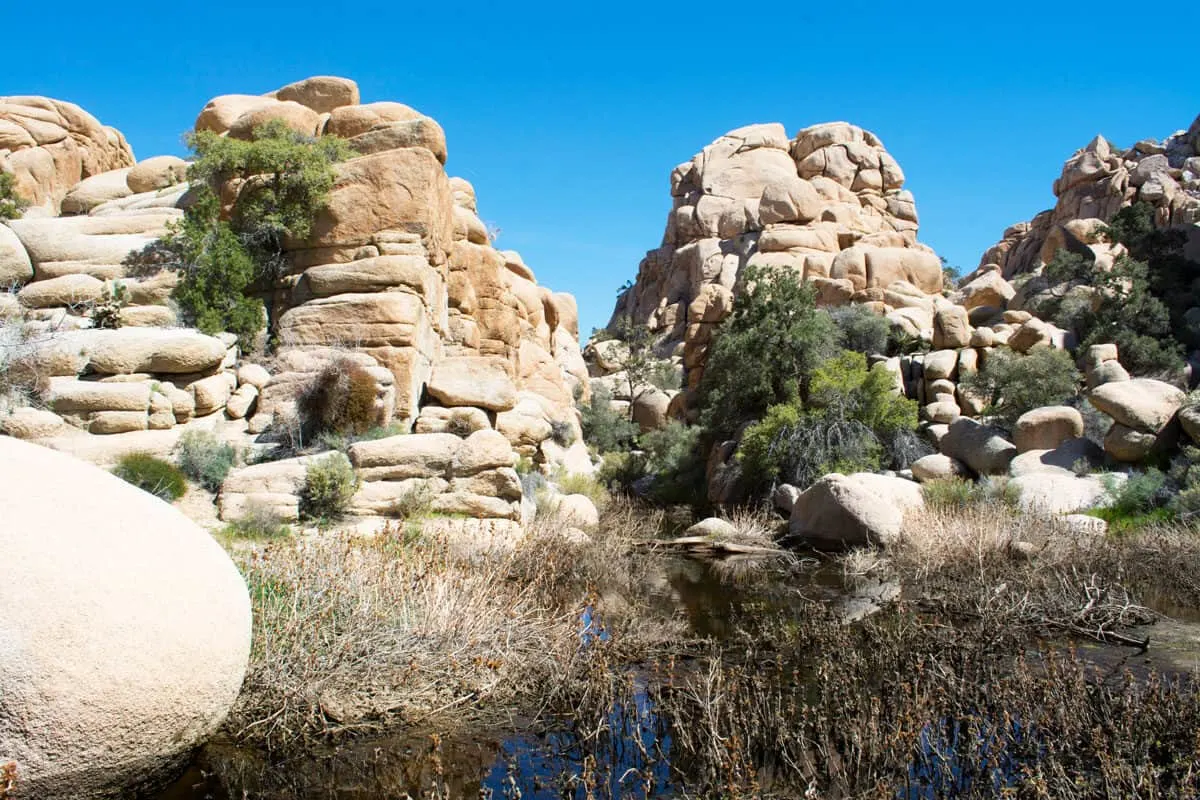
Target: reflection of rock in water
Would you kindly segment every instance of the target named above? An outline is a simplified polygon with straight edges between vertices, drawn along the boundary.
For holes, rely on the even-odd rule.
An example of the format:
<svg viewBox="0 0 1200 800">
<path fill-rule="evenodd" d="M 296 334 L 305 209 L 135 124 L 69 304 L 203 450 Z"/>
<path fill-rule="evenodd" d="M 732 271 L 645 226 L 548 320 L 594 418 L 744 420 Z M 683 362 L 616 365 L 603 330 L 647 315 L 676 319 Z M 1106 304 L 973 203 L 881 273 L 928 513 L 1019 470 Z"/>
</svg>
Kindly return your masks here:
<svg viewBox="0 0 1200 800">
<path fill-rule="evenodd" d="M 199 755 L 193 768 L 157 800 L 299 800 L 303 798 L 335 798 L 339 800 L 380 800 L 384 798 L 424 797 L 436 787 L 442 797 L 478 797 L 484 778 L 493 770 L 502 749 L 498 739 L 466 736 L 436 741 L 434 736 L 409 735 L 404 737 L 358 742 L 343 747 L 312 749 L 293 760 L 271 761 L 264 752 L 217 744 L 208 745 Z"/>
</svg>

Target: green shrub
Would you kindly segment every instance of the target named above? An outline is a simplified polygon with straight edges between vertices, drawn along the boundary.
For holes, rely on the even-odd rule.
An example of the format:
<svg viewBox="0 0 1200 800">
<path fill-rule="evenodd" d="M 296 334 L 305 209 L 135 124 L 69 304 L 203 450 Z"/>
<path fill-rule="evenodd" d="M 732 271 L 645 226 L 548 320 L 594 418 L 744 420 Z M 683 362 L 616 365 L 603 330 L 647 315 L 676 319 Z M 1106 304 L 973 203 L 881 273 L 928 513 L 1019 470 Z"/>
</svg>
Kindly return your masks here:
<svg viewBox="0 0 1200 800">
<path fill-rule="evenodd" d="M 588 403 L 581 408 L 582 426 L 585 441 L 600 454 L 628 450 L 633 447 L 640 429 L 628 416 L 613 409 L 611 404 L 612 398 L 610 391 L 601 384 L 597 384 Z"/>
<path fill-rule="evenodd" d="M 205 332 L 224 330 L 235 332 L 246 346 L 263 327 L 264 303 L 245 294 L 259 281 L 261 290 L 269 291 L 286 268 L 285 241 L 307 239 L 316 215 L 326 204 L 334 181 L 334 164 L 353 154 L 343 140 L 329 136 L 313 138 L 298 134 L 277 119 L 255 130 L 250 141 L 220 136 L 207 130 L 191 135 L 187 142 L 197 156 L 187 171 L 195 200 L 185 212 L 184 220 L 172 229 L 161 245 L 168 265 L 181 270 L 181 280 L 173 295 L 188 320 Z M 220 199 L 227 186 L 235 182 L 240 185 L 230 213 L 225 214 Z"/>
<path fill-rule="evenodd" d="M 20 217 L 24 209 L 28 206 L 28 202 L 17 193 L 13 174 L 0 170 L 0 220 L 15 219 Z"/>
<path fill-rule="evenodd" d="M 217 492 L 236 460 L 236 450 L 231 444 L 220 442 L 212 433 L 205 431 L 186 431 L 180 439 L 178 453 L 176 459 L 178 467 L 188 477 L 210 492 Z"/>
<path fill-rule="evenodd" d="M 291 535 L 291 528 L 275 513 L 265 506 L 258 504 L 251 504 L 243 512 L 241 518 L 227 524 L 223 531 L 224 535 L 231 538 L 254 539 L 269 539 L 285 537 Z"/>
<path fill-rule="evenodd" d="M 1118 533 L 1139 528 L 1149 524 L 1172 521 L 1175 517 L 1172 505 L 1175 495 L 1172 485 L 1167 475 L 1158 469 L 1151 468 L 1141 472 L 1130 472 L 1125 481 L 1120 484 L 1111 474 L 1100 477 L 1107 491 L 1109 502 L 1105 507 L 1094 509 L 1088 513 L 1107 521 L 1112 531 Z"/>
<path fill-rule="evenodd" d="M 650 498 L 660 503 L 701 505 L 705 502 L 706 470 L 706 461 L 703 449 L 703 432 L 699 427 L 686 425 L 676 420 L 671 420 L 665 427 L 643 434 L 640 441 L 645 453 L 644 469 L 651 478 L 647 493 Z"/>
<path fill-rule="evenodd" d="M 581 494 L 587 496 L 593 503 L 598 510 L 603 511 L 611 499 L 609 493 L 605 487 L 596 477 L 576 473 L 563 476 L 556 481 L 560 495 Z"/>
<path fill-rule="evenodd" d="M 379 415 L 376 406 L 377 385 L 375 379 L 366 368 L 347 359 L 334 362 L 328 365 L 301 390 L 296 399 L 296 406 L 302 431 L 308 440 L 313 441 L 323 434 L 336 434 L 346 437 L 354 437 L 378 427 Z"/>
<path fill-rule="evenodd" d="M 772 406 L 762 420 L 746 428 L 737 454 L 749 486 L 763 491 L 779 480 L 804 488 L 828 472 L 849 472 L 906 467 L 911 460 L 927 452 L 913 432 L 918 424 L 917 404 L 894 393 L 892 376 L 879 364 L 868 371 L 864 354 L 845 350 L 813 371 L 807 404 L 791 403 Z"/>
<path fill-rule="evenodd" d="M 186 493 L 186 480 L 184 474 L 171 463 L 146 453 L 132 453 L 123 456 L 113 470 L 113 474 L 140 489 L 154 495 L 167 502 L 174 502 Z"/>
<path fill-rule="evenodd" d="M 409 520 L 418 519 L 428 516 L 431 511 L 435 493 L 427 483 L 420 482 L 405 491 L 393 502 L 388 510 L 388 516 Z"/>
<path fill-rule="evenodd" d="M 628 492 L 636 482 L 645 477 L 646 473 L 646 459 L 644 454 L 640 452 L 618 451 L 612 451 L 602 454 L 600 467 L 597 472 L 597 480 L 612 492 Z"/>
<path fill-rule="evenodd" d="M 960 385 L 966 390 L 984 399 L 986 406 L 985 413 L 995 416 L 1002 424 L 1010 426 L 1024 413 L 1039 407 L 1068 403 L 1076 397 L 1079 389 L 1080 375 L 1070 355 L 1061 350 L 1043 346 L 1035 348 L 1024 356 L 1007 349 L 993 349 L 989 354 L 983 368 L 962 378 Z"/>
<path fill-rule="evenodd" d="M 771 406 L 793 402 L 804 397 L 811 374 L 824 362 L 838 353 L 839 332 L 830 315 L 816 307 L 815 291 L 809 283 L 801 284 L 793 272 L 786 270 L 767 270 L 749 267 L 741 275 L 744 287 L 735 301 L 732 315 L 722 323 L 710 347 L 699 391 L 702 426 L 717 440 L 732 438 L 744 422 L 761 417 Z"/>
<path fill-rule="evenodd" d="M 875 313 L 862 304 L 853 304 L 835 309 L 830 313 L 839 330 L 841 346 L 846 349 L 869 355 L 874 354 L 884 354 L 888 352 L 891 326 L 887 319 Z"/>
<path fill-rule="evenodd" d="M 575 439 L 574 427 L 569 422 L 562 420 L 553 420 L 550 422 L 551 428 L 551 439 L 556 443 L 564 448 L 569 447 L 574 443 Z"/>
<path fill-rule="evenodd" d="M 682 370 L 677 366 L 669 361 L 657 361 L 650 367 L 647 378 L 648 383 L 661 390 L 677 390 L 682 388 Z"/>
<path fill-rule="evenodd" d="M 921 485 L 924 501 L 929 508 L 941 511 L 950 511 L 961 510 L 988 500 L 985 489 L 973 481 L 957 477 L 949 477 L 930 480 Z"/>
<path fill-rule="evenodd" d="M 347 457 L 338 451 L 309 464 L 300 496 L 300 516 L 305 519 L 326 521 L 342 517 L 359 486 L 358 479 Z"/>
<path fill-rule="evenodd" d="M 1043 279 L 1052 290 L 1050 299 L 1039 305 L 1038 312 L 1052 317 L 1059 326 L 1075 331 L 1081 348 L 1102 343 L 1117 343 L 1122 364 L 1135 374 L 1170 372 L 1182 367 L 1182 348 L 1174 333 L 1187 330 L 1184 314 L 1191 304 L 1176 309 L 1174 316 L 1165 301 L 1173 295 L 1192 296 L 1191 291 L 1175 285 L 1175 279 L 1162 282 L 1168 287 L 1165 294 L 1155 293 L 1149 263 L 1127 256 L 1119 257 L 1110 270 L 1097 270 L 1092 261 L 1079 254 L 1060 249 L 1043 270 Z M 1182 269 L 1188 262 L 1170 261 L 1184 272 L 1193 272 L 1198 268 Z"/>
</svg>

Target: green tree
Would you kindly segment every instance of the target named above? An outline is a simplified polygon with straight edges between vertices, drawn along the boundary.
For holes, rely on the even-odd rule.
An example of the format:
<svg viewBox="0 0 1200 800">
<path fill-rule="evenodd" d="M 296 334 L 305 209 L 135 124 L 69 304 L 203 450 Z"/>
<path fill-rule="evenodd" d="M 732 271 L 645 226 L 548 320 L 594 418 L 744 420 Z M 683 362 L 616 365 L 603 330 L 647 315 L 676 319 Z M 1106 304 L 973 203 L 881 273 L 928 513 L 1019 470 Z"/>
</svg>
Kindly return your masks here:
<svg viewBox="0 0 1200 800">
<path fill-rule="evenodd" d="M 269 290 L 286 269 L 285 243 L 309 237 L 315 216 L 326 204 L 335 179 L 334 164 L 353 154 L 343 139 L 327 136 L 313 138 L 298 134 L 278 119 L 256 129 L 250 141 L 218 136 L 208 131 L 193 134 L 187 141 L 197 156 L 187 175 L 194 188 L 194 201 L 163 243 L 167 264 L 181 270 L 182 278 L 173 295 L 190 321 L 204 332 L 227 330 L 237 334 L 245 345 L 264 327 L 265 309 L 261 300 L 246 293 Z M 233 186 L 237 197 L 228 213 L 223 213 L 220 198 Z"/>
<path fill-rule="evenodd" d="M 816 307 L 814 289 L 808 284 L 801 284 L 793 273 L 783 270 L 764 270 L 750 267 L 743 274 L 744 287 L 735 303 L 732 315 L 723 323 L 710 348 L 703 377 L 699 388 L 702 425 L 715 437 L 730 437 L 746 421 L 762 416 L 770 406 L 801 400 L 815 369 L 838 352 L 839 332 L 831 316 Z"/>
<path fill-rule="evenodd" d="M 902 469 L 913 456 L 923 455 L 925 451 L 909 452 L 918 420 L 917 404 L 896 394 L 892 377 L 881 364 L 869 369 L 863 354 L 846 350 L 816 369 L 812 375 L 807 404 L 793 403 L 771 406 L 762 420 L 748 427 L 739 446 L 738 456 L 749 484 L 757 489 L 767 489 L 779 479 L 804 488 L 824 474 L 878 469 L 885 466 Z"/>
<path fill-rule="evenodd" d="M 1063 404 L 1075 398 L 1079 392 L 1080 375 L 1070 355 L 1064 351 L 1040 345 L 1024 356 L 1007 349 L 997 348 L 990 352 L 983 368 L 963 378 L 960 383 L 965 390 L 983 399 L 986 404 L 985 413 L 995 416 L 999 422 L 1012 426 L 1022 414 L 1039 407 Z"/>
<path fill-rule="evenodd" d="M 0 220 L 17 219 L 28 205 L 27 201 L 16 193 L 15 178 L 11 173 L 0 171 Z"/>
</svg>

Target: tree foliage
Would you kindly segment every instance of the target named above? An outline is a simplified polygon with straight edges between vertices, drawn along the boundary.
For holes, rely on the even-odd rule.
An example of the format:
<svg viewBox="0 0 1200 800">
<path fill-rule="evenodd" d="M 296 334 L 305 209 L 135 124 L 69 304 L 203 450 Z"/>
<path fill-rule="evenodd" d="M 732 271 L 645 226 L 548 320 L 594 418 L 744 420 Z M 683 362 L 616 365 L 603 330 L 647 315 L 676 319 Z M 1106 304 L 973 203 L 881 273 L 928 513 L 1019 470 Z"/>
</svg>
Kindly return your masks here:
<svg viewBox="0 0 1200 800">
<path fill-rule="evenodd" d="M 799 283 L 794 274 L 785 270 L 764 270 L 751 267 L 743 274 L 745 286 L 735 302 L 732 315 L 723 323 L 710 348 L 703 378 L 699 387 L 702 425 L 715 436 L 729 437 L 746 421 L 762 416 L 770 406 L 795 402 L 803 397 L 810 377 L 819 366 L 838 352 L 839 332 L 831 316 L 815 306 L 815 290 L 809 285 Z"/>
<path fill-rule="evenodd" d="M 863 354 L 846 350 L 813 371 L 807 403 L 793 402 L 770 407 L 762 420 L 746 428 L 737 455 L 749 484 L 761 490 L 780 480 L 805 488 L 828 472 L 849 472 L 904 467 L 913 455 L 908 448 L 918 421 L 917 404 L 894 393 L 892 377 L 880 364 L 869 370 Z"/>
<path fill-rule="evenodd" d="M 16 192 L 15 179 L 11 173 L 0 171 L 0 220 L 17 219 L 28 205 L 27 201 Z"/>
<path fill-rule="evenodd" d="M 1000 422 L 1012 425 L 1022 414 L 1039 407 L 1063 404 L 1073 400 L 1079 392 L 1080 375 L 1070 355 L 1062 350 L 1040 346 L 1023 355 L 999 347 L 990 352 L 983 368 L 964 377 L 960 382 L 963 389 L 983 399 L 986 404 L 985 413 L 995 416 Z"/>
<path fill-rule="evenodd" d="M 250 141 L 221 137 L 207 131 L 192 135 L 187 142 L 197 156 L 187 172 L 195 195 L 182 221 L 173 228 L 162 244 L 167 265 L 181 270 L 182 278 L 173 295 L 189 321 L 204 332 L 230 331 L 237 334 L 245 346 L 264 326 L 265 309 L 261 300 L 246 294 L 256 286 L 267 291 L 286 269 L 285 243 L 309 237 L 315 215 L 326 205 L 334 180 L 334 164 L 353 154 L 346 143 L 335 136 L 307 137 L 292 131 L 278 119 L 256 129 Z M 237 192 L 231 207 L 223 210 L 221 198 L 233 191 Z"/>
</svg>

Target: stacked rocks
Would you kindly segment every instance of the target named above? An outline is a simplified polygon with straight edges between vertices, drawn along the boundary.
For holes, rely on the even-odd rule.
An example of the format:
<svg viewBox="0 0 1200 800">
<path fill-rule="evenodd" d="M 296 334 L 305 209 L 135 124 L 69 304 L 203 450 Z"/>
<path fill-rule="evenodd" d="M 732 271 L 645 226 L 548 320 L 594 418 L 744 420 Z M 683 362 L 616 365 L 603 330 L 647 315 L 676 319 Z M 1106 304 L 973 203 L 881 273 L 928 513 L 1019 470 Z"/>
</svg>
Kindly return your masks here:
<svg viewBox="0 0 1200 800">
<path fill-rule="evenodd" d="M 672 206 L 661 247 L 646 253 L 634 285 L 619 298 L 613 319 L 628 316 L 656 334 L 687 370 L 688 387 L 698 385 L 714 328 L 730 313 L 742 270 L 749 265 L 785 269 L 816 285 L 822 304 L 869 303 L 879 313 L 915 308 L 916 330 L 932 329 L 932 314 L 943 305 L 941 262 L 934 252 L 917 241 L 917 216 L 913 196 L 903 189 L 904 173 L 874 134 L 842 121 L 805 128 L 789 141 L 780 123 L 754 125 L 730 131 L 674 170 L 671 177 Z"/>
</svg>

